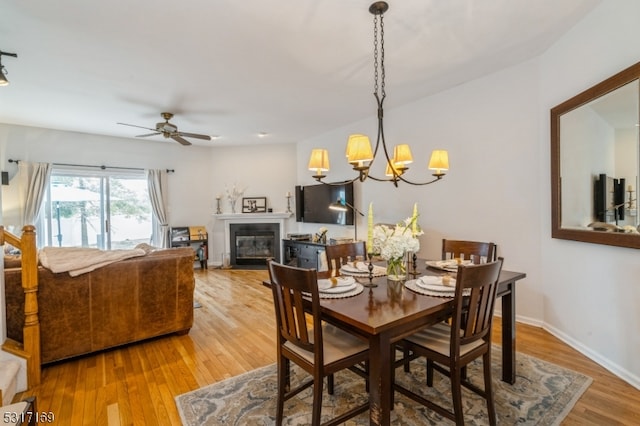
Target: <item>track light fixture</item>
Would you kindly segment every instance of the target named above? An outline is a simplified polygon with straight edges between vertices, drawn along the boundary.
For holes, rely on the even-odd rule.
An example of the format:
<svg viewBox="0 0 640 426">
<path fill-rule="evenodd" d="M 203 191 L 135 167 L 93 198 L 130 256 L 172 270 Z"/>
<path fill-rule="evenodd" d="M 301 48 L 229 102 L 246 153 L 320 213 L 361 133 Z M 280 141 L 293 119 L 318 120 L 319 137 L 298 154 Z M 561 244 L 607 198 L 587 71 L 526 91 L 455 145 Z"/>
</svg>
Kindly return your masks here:
<svg viewBox="0 0 640 426">
<path fill-rule="evenodd" d="M 2 64 L 1 60 L 3 55 L 6 56 L 17 57 L 17 53 L 11 53 L 0 51 L 0 86 L 6 86 L 10 83 L 9 82 L 6 77 L 7 72 L 5 67 Z"/>
<path fill-rule="evenodd" d="M 407 179 L 404 174 L 408 169 L 413 160 L 409 145 L 405 144 L 396 145 L 393 150 L 388 149 L 385 140 L 383 121 L 383 103 L 386 96 L 385 87 L 384 38 L 384 30 L 383 15 L 388 9 L 388 4 L 382 0 L 372 4 L 368 11 L 374 15 L 374 93 L 377 103 L 378 132 L 374 149 L 373 150 L 368 136 L 361 134 L 349 135 L 346 151 L 347 160 L 358 174 L 352 181 L 359 180 L 363 182 L 368 178 L 378 181 L 386 181 L 391 182 L 397 187 L 400 181 L 413 185 L 425 185 L 439 181 L 445 174 L 449 167 L 447 150 L 433 150 L 427 169 L 432 170 L 434 179 L 424 182 L 414 182 Z M 330 185 L 322 180 L 327 176 L 322 173 L 329 171 L 329 155 L 327 149 L 313 149 L 308 164 L 309 170 L 315 172 L 314 178 L 319 182 Z M 380 146 L 386 159 L 386 166 L 385 177 L 375 177 L 369 172 L 378 152 Z"/>
</svg>

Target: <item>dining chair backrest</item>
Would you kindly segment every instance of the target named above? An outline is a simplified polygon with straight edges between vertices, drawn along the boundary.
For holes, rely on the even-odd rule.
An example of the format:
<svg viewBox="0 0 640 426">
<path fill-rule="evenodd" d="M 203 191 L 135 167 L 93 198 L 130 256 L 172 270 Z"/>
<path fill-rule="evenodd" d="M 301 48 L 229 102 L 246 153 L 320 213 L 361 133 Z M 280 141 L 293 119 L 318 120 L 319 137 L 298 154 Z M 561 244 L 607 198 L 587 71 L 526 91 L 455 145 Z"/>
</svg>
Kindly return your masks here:
<svg viewBox="0 0 640 426">
<path fill-rule="evenodd" d="M 322 330 L 320 317 L 319 298 L 317 283 L 317 273 L 315 269 L 306 269 L 279 264 L 273 260 L 268 260 L 268 266 L 274 300 L 279 340 L 280 345 L 288 342 L 304 350 L 314 353 L 315 361 L 322 364 Z M 304 298 L 305 294 L 311 296 L 311 311 L 306 310 Z M 313 327 L 308 325 L 306 312 L 311 312 Z"/>
<path fill-rule="evenodd" d="M 316 269 L 305 269 L 276 263 L 272 258 L 267 261 L 275 308 L 277 332 L 277 376 L 276 426 L 283 425 L 284 401 L 295 396 L 308 387 L 313 386 L 313 398 L 311 419 L 304 422 L 313 426 L 319 426 L 321 422 L 322 399 L 324 378 L 327 377 L 327 388 L 330 395 L 334 393 L 334 373 L 347 368 L 366 378 L 367 371 L 357 366 L 368 365 L 369 353 L 368 343 L 360 338 L 336 326 L 322 322 L 321 317 L 317 273 Z M 366 399 L 361 404 L 352 406 L 328 424 L 339 424 L 365 411 L 369 405 Z M 292 387 L 290 364 L 290 360 L 311 376 L 312 380 L 302 380 Z"/>
<path fill-rule="evenodd" d="M 325 249 L 328 269 L 330 271 L 338 271 L 344 264 L 358 260 L 367 260 L 367 252 L 366 243 L 363 241 L 357 241 L 355 242 L 331 245 L 327 245 Z"/>
<path fill-rule="evenodd" d="M 451 330 L 451 356 L 459 352 L 461 346 L 467 345 L 483 338 L 486 344 L 490 344 L 491 338 L 490 334 L 494 310 L 499 277 L 503 262 L 501 257 L 497 261 L 483 264 L 463 266 L 458 267 Z"/>
<path fill-rule="evenodd" d="M 475 264 L 486 262 L 492 262 L 496 260 L 497 256 L 497 246 L 491 242 L 482 242 L 458 240 L 452 240 L 442 239 L 442 260 L 461 258 L 465 260 L 470 260 Z"/>
<path fill-rule="evenodd" d="M 426 384 L 429 388 L 433 386 L 434 370 L 450 377 L 452 405 L 448 406 L 441 405 L 434 400 L 430 400 L 401 385 L 396 385 L 396 390 L 444 416 L 454 421 L 456 425 L 464 424 L 464 416 L 462 400 L 462 385 L 486 399 L 489 424 L 494 426 L 497 422 L 492 388 L 491 365 L 491 327 L 500 272 L 504 261 L 500 257 L 497 261 L 479 264 L 461 265 L 457 272 L 451 326 L 446 322 L 440 322 L 419 331 L 403 340 L 406 349 L 415 356 L 427 358 Z M 484 381 L 484 390 L 467 379 L 466 366 L 481 356 Z"/>
</svg>

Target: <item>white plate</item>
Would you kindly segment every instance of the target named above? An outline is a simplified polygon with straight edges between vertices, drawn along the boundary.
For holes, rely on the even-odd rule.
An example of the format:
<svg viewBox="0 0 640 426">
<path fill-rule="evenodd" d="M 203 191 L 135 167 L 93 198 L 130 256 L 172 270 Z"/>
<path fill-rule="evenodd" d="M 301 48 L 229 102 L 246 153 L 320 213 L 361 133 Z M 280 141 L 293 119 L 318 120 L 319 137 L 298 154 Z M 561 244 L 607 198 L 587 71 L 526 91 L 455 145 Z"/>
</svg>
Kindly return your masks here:
<svg viewBox="0 0 640 426">
<path fill-rule="evenodd" d="M 451 271 L 457 271 L 458 265 L 455 260 L 426 260 L 426 266 L 442 270 Z M 471 260 L 463 260 L 461 264 L 464 266 L 467 266 L 472 264 Z"/>
<path fill-rule="evenodd" d="M 353 263 L 348 263 L 344 265 L 343 264 L 341 268 L 340 267 L 341 271 L 352 273 L 368 273 L 368 265 L 362 262 L 358 262 L 354 265 Z"/>
<path fill-rule="evenodd" d="M 342 293 L 350 291 L 356 288 L 356 283 L 354 277 L 336 277 L 335 279 L 338 283 L 334 284 L 331 279 L 318 279 L 318 286 L 319 292 L 323 293 L 334 294 Z"/>
<path fill-rule="evenodd" d="M 346 264 L 341 267 L 340 271 L 347 274 L 356 274 L 360 275 L 369 273 L 368 267 L 368 263 L 362 262 L 357 262 L 355 265 L 351 263 Z M 373 265 L 373 274 L 378 274 L 386 272 L 386 268 L 378 265 Z"/>
<path fill-rule="evenodd" d="M 453 293 L 455 290 L 455 279 L 450 277 L 450 286 L 446 286 L 442 284 L 442 277 L 438 276 L 424 276 L 416 280 L 416 285 L 421 288 L 428 290 L 439 292 L 444 292 Z"/>
</svg>

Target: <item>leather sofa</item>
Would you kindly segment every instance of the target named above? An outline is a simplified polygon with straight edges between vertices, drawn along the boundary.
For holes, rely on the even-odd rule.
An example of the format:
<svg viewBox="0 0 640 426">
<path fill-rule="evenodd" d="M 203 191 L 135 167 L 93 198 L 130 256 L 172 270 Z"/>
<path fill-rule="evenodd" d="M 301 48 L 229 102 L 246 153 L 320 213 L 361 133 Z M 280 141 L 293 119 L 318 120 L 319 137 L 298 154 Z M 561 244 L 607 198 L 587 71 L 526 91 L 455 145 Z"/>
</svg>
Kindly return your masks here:
<svg viewBox="0 0 640 426">
<path fill-rule="evenodd" d="M 41 360 L 44 364 L 172 333 L 187 334 L 193 323 L 193 298 L 195 283 L 193 268 L 194 252 L 191 248 L 156 249 L 143 256 L 119 261 L 73 278 L 67 273 L 53 273 L 40 265 L 38 272 L 38 300 L 41 341 Z M 5 268 L 5 286 L 7 317 L 7 337 L 22 343 L 22 330 L 24 323 L 24 295 L 21 285 L 21 269 L 7 264 Z"/>
</svg>

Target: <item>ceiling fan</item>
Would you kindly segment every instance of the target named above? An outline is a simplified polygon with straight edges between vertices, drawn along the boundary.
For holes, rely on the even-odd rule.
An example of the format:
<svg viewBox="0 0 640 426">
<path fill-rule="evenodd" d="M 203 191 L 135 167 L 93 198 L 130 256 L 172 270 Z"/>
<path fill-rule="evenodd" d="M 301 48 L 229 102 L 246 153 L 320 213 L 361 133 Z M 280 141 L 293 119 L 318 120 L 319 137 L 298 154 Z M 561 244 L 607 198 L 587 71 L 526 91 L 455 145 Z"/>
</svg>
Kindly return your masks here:
<svg viewBox="0 0 640 426">
<path fill-rule="evenodd" d="M 192 143 L 183 138 L 186 137 L 207 140 L 211 140 L 211 136 L 207 135 L 183 132 L 178 131 L 178 127 L 168 121 L 173 117 L 174 113 L 162 112 L 161 116 L 166 121 L 162 122 L 156 123 L 155 129 L 126 123 L 116 123 L 118 124 L 145 129 L 153 131 L 153 133 L 138 135 L 135 137 L 146 137 L 158 135 L 162 135 L 166 138 L 170 138 L 178 142 L 183 145 L 190 145 Z"/>
</svg>

